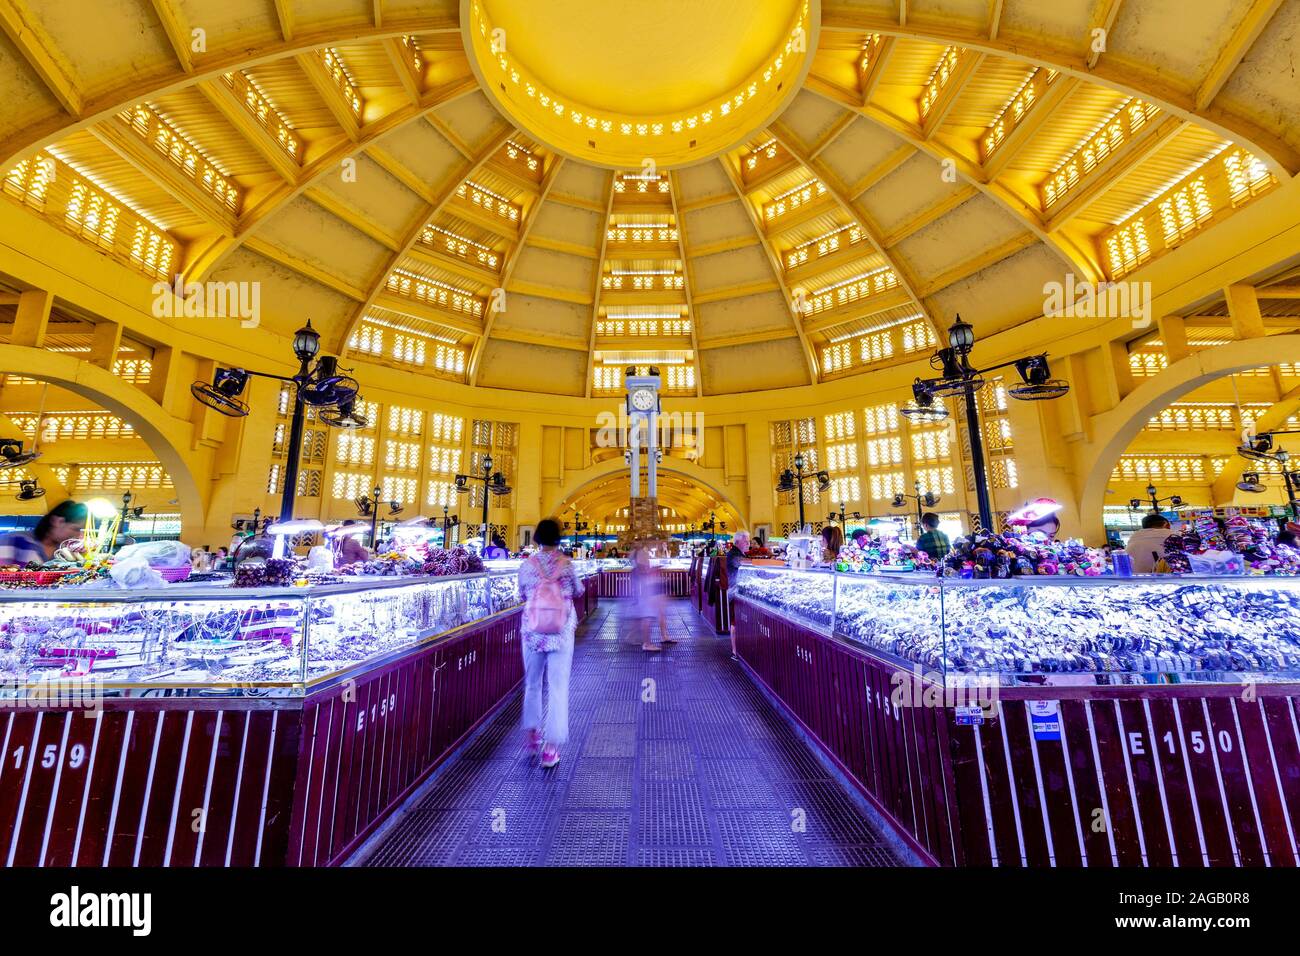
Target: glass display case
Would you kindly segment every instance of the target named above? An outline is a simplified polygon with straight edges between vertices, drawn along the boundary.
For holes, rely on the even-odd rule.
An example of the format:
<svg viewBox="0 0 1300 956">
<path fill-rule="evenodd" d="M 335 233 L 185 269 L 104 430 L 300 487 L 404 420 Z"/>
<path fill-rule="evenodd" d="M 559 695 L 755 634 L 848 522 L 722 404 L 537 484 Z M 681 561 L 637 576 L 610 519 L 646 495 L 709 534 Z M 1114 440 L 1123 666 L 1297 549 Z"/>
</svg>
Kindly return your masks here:
<svg viewBox="0 0 1300 956">
<path fill-rule="evenodd" d="M 1094 578 L 1067 576 L 1045 576 L 990 580 L 942 578 L 919 574 L 853 574 L 742 566 L 734 593 L 813 629 L 856 642 L 946 676 L 997 675 L 1006 683 L 1117 683 L 1167 680 L 1188 681 L 1293 680 L 1300 676 L 1300 578 L 1263 576 Z"/>
<path fill-rule="evenodd" d="M 520 605 L 522 599 L 518 587 L 518 570 L 524 559 L 515 558 L 484 561 L 489 580 L 493 614 Z"/>
<path fill-rule="evenodd" d="M 602 560 L 609 560 L 607 559 L 585 559 L 574 561 L 575 569 L 580 579 L 585 579 L 599 574 L 602 569 Z"/>
<path fill-rule="evenodd" d="M 488 572 L 461 576 L 369 579 L 299 588 L 239 588 L 200 584 L 137 591 L 56 589 L 0 591 L 0 696 L 20 696 L 53 681 L 88 681 L 108 693 L 171 692 L 298 695 L 317 683 L 519 604 L 514 574 Z"/>
</svg>

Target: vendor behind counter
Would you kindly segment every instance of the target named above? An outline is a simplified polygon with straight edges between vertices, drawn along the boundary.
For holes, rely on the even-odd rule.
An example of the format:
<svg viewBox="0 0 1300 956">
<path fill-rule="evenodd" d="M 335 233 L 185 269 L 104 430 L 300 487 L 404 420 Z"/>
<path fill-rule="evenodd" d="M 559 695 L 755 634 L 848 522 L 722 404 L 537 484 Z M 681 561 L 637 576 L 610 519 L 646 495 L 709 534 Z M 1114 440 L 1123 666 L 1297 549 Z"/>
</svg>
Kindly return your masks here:
<svg viewBox="0 0 1300 956">
<path fill-rule="evenodd" d="M 30 532 L 23 530 L 10 532 L 0 536 L 0 566 L 24 566 L 31 562 L 44 563 L 52 559 L 59 547 L 68 540 L 81 537 L 88 517 L 88 510 L 86 504 L 71 500 L 65 500 L 42 517 Z"/>
</svg>

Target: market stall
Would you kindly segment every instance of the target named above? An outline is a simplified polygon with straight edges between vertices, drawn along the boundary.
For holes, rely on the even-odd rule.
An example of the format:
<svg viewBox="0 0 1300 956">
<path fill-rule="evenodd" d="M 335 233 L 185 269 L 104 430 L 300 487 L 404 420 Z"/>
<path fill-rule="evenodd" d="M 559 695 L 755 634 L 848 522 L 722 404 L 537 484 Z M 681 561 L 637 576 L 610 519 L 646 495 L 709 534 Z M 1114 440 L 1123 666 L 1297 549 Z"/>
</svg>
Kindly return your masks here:
<svg viewBox="0 0 1300 956">
<path fill-rule="evenodd" d="M 0 755 L 0 851 L 11 865 L 334 865 L 344 860 L 516 687 L 522 675 L 516 571 L 506 567 L 454 574 L 458 561 L 430 555 L 423 573 L 361 574 L 287 586 L 273 561 L 241 571 L 247 587 L 232 586 L 229 578 L 151 588 L 24 587 L 0 592 Z M 581 617 L 595 604 L 590 585 L 577 606 Z"/>
<path fill-rule="evenodd" d="M 1018 576 L 982 577 L 874 569 L 862 573 L 743 566 L 733 584 L 737 652 L 746 667 L 925 860 L 938 865 L 1185 866 L 1298 865 L 1294 825 L 1300 821 L 1300 578 L 1272 575 L 1118 577 L 1083 573 L 1085 559 L 1072 574 L 1032 572 Z M 965 554 L 952 563 L 965 571 Z"/>
</svg>

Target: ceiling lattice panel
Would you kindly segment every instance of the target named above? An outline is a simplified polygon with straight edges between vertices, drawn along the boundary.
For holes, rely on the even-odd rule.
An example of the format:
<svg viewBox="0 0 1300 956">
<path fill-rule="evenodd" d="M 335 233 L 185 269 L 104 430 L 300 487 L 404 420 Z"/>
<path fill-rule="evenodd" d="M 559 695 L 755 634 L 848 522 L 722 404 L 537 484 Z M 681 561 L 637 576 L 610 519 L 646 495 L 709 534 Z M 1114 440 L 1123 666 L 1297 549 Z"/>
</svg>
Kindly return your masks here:
<svg viewBox="0 0 1300 956">
<path fill-rule="evenodd" d="M 778 47 L 798 0 L 744 5 L 753 29 L 713 38 L 736 46 L 731 66 L 710 46 L 704 66 L 674 69 L 708 46 L 674 32 L 735 9 L 728 0 L 702 0 L 628 19 L 593 7 L 574 56 L 545 57 L 546 37 L 521 37 L 510 54 L 543 87 L 535 102 L 600 140 L 574 102 L 586 98 L 597 109 L 633 99 L 644 114 L 679 112 L 713 151 L 660 169 L 652 128 L 607 131 L 646 144 L 644 163 L 605 162 L 528 131 L 483 79 L 501 71 L 469 45 L 458 0 L 319 0 L 113 0 L 109 16 L 99 0 L 4 0 L 12 10 L 0 35 L 0 148 L 7 198 L 106 249 L 113 243 L 78 219 L 93 203 L 161 231 L 187 280 L 260 281 L 265 328 L 289 335 L 307 314 L 335 348 L 478 385 L 581 397 L 611 391 L 621 364 L 663 362 L 677 396 L 802 385 L 915 357 L 957 310 L 984 334 L 1039 319 L 1044 282 L 1117 277 L 1130 267 L 1107 254 L 1115 230 L 1148 222 L 1149 257 L 1212 232 L 1218 222 L 1300 171 L 1300 87 L 1284 81 L 1295 58 L 1300 3 L 1205 0 L 1148 2 L 932 0 L 872 0 L 814 3 L 813 50 Z M 1196 175 L 1205 178 L 1195 222 L 1182 225 L 1158 204 Z M 1087 39 L 1105 10 L 1115 10 L 1105 52 L 1090 52 Z M 720 138 L 704 127 L 748 115 L 750 97 L 761 103 L 738 135 Z M 770 56 L 770 76 L 720 92 Z M 486 0 L 492 15 L 524 23 L 529 12 Z M 184 43 L 194 28 L 205 30 L 205 50 Z"/>
</svg>

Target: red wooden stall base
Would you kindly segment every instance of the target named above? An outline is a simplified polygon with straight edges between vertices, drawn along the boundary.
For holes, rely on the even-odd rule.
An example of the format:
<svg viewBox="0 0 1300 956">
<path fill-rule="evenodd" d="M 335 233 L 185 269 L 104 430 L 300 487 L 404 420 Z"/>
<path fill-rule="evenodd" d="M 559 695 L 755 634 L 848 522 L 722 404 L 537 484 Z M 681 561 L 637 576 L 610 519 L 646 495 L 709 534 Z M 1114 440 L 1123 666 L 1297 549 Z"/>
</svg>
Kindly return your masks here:
<svg viewBox="0 0 1300 956">
<path fill-rule="evenodd" d="M 0 715 L 0 858 L 8 866 L 319 866 L 340 864 L 514 690 L 522 676 L 518 608 L 418 647 L 302 698 L 109 698 L 98 717 L 80 709 L 20 707 L 15 700 Z M 582 618 L 596 605 L 594 577 L 575 604 Z"/>
<path fill-rule="evenodd" d="M 729 634 L 731 626 L 731 619 L 725 558 L 722 554 L 708 557 L 697 555 L 693 560 L 688 575 L 688 595 L 692 604 L 703 619 L 718 634 Z"/>
<path fill-rule="evenodd" d="M 822 749 L 927 861 L 946 866 L 1300 866 L 1295 826 L 1300 825 L 1300 684 L 1166 684 L 997 688 L 997 700 L 980 722 L 958 724 L 958 701 L 943 699 L 942 687 L 910 667 L 843 640 L 829 638 L 742 598 L 735 600 L 736 650 L 749 671 L 773 693 Z"/>
</svg>

